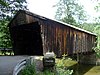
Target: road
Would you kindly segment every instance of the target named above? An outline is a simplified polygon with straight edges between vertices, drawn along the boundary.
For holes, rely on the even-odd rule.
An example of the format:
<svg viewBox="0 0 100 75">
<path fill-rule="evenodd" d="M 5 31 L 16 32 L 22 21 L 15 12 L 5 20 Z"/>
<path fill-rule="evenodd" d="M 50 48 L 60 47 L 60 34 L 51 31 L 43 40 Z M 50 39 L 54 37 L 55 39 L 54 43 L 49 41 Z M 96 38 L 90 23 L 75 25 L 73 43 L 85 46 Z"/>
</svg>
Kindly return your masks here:
<svg viewBox="0 0 100 75">
<path fill-rule="evenodd" d="M 27 58 L 29 56 L 0 56 L 0 75 L 12 75 L 13 70 L 17 63 L 23 59 Z"/>
</svg>

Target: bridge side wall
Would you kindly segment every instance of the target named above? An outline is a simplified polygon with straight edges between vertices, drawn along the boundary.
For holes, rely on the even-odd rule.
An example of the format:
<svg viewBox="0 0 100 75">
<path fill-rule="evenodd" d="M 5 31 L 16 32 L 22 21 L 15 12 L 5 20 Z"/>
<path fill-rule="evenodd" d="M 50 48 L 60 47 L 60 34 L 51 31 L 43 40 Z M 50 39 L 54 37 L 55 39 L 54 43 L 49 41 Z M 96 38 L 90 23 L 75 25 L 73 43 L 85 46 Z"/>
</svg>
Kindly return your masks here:
<svg viewBox="0 0 100 75">
<path fill-rule="evenodd" d="M 43 51 L 44 53 L 48 51 L 48 50 L 50 51 L 54 51 L 57 56 L 60 57 L 64 54 L 73 55 L 73 54 L 82 53 L 86 53 L 93 52 L 92 49 L 94 47 L 95 47 L 96 36 L 88 33 L 84 31 L 81 31 L 80 29 L 73 27 L 70 25 L 70 26 L 66 24 L 61 23 L 47 18 L 44 18 L 40 16 L 32 14 L 33 13 L 20 12 L 14 19 L 11 23 L 10 27 L 9 25 L 10 28 L 14 26 L 20 25 L 20 23 L 23 24 L 23 23 L 27 24 L 29 23 L 36 22 L 36 20 L 39 24 L 41 28 L 41 33 L 40 33 L 42 37 L 43 49 Z M 19 15 L 21 15 L 22 13 L 23 17 Z"/>
</svg>

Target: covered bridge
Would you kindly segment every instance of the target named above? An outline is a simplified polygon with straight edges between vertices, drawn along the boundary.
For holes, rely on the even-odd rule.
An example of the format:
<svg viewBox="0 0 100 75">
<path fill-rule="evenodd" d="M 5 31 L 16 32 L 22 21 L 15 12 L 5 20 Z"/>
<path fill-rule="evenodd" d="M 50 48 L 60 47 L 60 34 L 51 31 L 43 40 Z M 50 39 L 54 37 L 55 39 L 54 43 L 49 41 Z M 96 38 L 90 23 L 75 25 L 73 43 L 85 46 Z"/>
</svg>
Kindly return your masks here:
<svg viewBox="0 0 100 75">
<path fill-rule="evenodd" d="M 45 52 L 50 51 L 54 51 L 54 53 L 58 56 L 60 56 L 64 54 L 68 54 L 68 55 L 80 53 L 89 53 L 93 52 L 92 48 L 96 45 L 95 43 L 96 39 L 96 35 L 92 33 L 82 29 L 76 27 L 65 23 L 50 19 L 47 18 L 30 12 L 29 11 L 19 10 L 12 20 L 11 21 L 8 26 L 9 26 L 13 48 L 14 54 L 17 55 L 43 55 Z"/>
</svg>

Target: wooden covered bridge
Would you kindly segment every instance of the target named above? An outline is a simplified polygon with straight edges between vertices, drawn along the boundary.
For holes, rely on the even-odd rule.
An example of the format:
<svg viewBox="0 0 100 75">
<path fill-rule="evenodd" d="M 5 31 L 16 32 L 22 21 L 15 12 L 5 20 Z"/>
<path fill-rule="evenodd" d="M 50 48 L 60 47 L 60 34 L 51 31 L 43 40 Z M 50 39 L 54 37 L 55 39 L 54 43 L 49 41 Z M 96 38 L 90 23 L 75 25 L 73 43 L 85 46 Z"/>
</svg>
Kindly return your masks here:
<svg viewBox="0 0 100 75">
<path fill-rule="evenodd" d="M 16 55 L 43 55 L 45 52 L 50 51 L 54 51 L 54 52 L 58 57 L 63 55 L 64 54 L 68 54 L 68 55 L 80 53 L 87 54 L 87 53 L 91 53 L 93 52 L 92 48 L 96 45 L 95 43 L 96 39 L 96 35 L 92 33 L 82 29 L 76 27 L 65 23 L 50 19 L 47 18 L 30 12 L 29 11 L 19 10 L 12 20 L 11 21 L 8 26 L 10 31 L 11 37 L 14 53 Z"/>
</svg>

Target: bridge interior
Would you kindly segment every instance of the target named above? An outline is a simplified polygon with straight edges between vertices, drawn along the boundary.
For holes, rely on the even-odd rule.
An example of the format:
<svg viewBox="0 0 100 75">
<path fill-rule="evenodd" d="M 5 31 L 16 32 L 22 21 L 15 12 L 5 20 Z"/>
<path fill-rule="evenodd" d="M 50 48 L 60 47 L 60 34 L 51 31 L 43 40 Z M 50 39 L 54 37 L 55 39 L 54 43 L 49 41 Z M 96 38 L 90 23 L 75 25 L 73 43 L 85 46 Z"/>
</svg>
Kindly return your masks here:
<svg viewBox="0 0 100 75">
<path fill-rule="evenodd" d="M 19 25 L 15 26 L 11 29 L 11 35 L 13 43 L 14 56 L 15 55 L 43 55 L 42 41 L 41 36 L 41 29 L 39 24 L 37 23 L 39 22 L 36 22 L 32 23 L 23 25 Z"/>
</svg>

